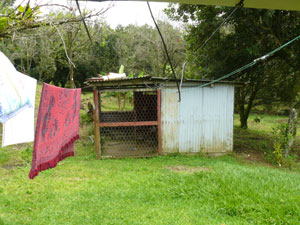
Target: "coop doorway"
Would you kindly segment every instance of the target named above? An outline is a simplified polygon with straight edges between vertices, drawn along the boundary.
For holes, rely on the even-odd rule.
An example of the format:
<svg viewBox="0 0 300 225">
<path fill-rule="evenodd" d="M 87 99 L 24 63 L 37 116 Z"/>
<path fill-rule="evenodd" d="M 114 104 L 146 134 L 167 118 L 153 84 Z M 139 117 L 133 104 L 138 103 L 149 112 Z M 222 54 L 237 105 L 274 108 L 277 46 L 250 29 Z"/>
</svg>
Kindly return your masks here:
<svg viewBox="0 0 300 225">
<path fill-rule="evenodd" d="M 140 157 L 150 157 L 160 154 L 161 150 L 161 133 L 160 120 L 161 114 L 160 110 L 161 100 L 160 90 L 146 89 L 137 89 L 133 90 L 125 90 L 121 91 L 115 90 L 103 91 L 99 90 L 99 124 L 101 157 L 104 158 Z"/>
</svg>

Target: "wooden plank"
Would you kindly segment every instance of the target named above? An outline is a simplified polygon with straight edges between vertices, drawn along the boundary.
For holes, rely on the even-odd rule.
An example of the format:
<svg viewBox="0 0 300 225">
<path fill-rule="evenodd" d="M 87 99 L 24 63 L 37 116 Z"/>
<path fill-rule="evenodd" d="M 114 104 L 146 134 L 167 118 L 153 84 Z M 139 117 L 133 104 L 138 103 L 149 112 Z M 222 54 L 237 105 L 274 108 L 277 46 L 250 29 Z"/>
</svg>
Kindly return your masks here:
<svg viewBox="0 0 300 225">
<path fill-rule="evenodd" d="M 117 156 L 106 156 L 106 155 L 101 157 L 101 159 L 117 159 L 124 158 L 122 159 L 127 158 L 148 158 L 158 156 L 158 154 L 156 153 L 154 153 L 150 155 L 136 156 L 125 155 L 121 156 L 123 155 Z"/>
<path fill-rule="evenodd" d="M 137 92 L 149 92 L 156 91 L 156 89 L 154 88 L 130 88 L 128 89 L 124 88 L 120 89 L 112 88 L 110 89 L 100 89 L 101 93 L 108 92 L 122 92 L 126 91 L 128 92 L 132 91 Z"/>
<path fill-rule="evenodd" d="M 118 127 L 133 126 L 131 127 L 140 126 L 153 126 L 158 125 L 158 121 L 142 121 L 138 122 L 123 122 L 107 123 L 99 123 L 99 127 Z"/>
<path fill-rule="evenodd" d="M 139 79 L 137 80 L 117 80 L 113 81 L 97 82 L 87 81 L 88 85 L 91 86 L 96 86 L 102 88 L 108 87 L 113 88 L 122 88 L 126 87 L 127 88 L 131 87 L 135 88 L 136 85 L 142 86 L 146 89 L 147 85 L 156 85 L 161 83 L 161 81 L 150 80 L 144 79 L 145 80 Z"/>
<path fill-rule="evenodd" d="M 161 124 L 161 91 L 159 88 L 157 91 L 157 113 L 158 129 L 158 154 L 161 155 L 162 153 L 162 141 Z"/>
<path fill-rule="evenodd" d="M 95 109 L 94 112 L 94 126 L 95 144 L 95 150 L 97 159 L 100 159 L 101 157 L 101 151 L 100 134 L 100 130 L 98 125 L 99 123 L 99 97 L 98 92 L 95 88 L 93 92 L 94 102 Z"/>
</svg>

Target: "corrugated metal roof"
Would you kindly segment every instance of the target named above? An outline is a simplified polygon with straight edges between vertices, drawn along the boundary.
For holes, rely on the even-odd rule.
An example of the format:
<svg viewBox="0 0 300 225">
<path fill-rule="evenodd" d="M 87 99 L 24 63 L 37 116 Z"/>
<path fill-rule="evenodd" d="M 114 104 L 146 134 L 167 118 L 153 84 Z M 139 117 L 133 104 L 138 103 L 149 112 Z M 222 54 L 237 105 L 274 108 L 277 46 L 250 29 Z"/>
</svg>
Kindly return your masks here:
<svg viewBox="0 0 300 225">
<path fill-rule="evenodd" d="M 145 84 L 142 82 L 147 81 L 151 81 L 156 83 L 171 82 L 180 82 L 180 79 L 166 78 L 160 77 L 145 76 L 141 77 L 135 77 L 131 78 L 127 77 L 119 79 L 105 80 L 104 80 L 99 77 L 95 77 L 89 78 L 86 80 L 86 84 L 91 84 L 91 85 L 99 83 L 99 84 L 108 83 L 108 82 L 113 85 L 119 85 L 121 81 L 122 82 L 131 82 L 135 84 Z M 189 79 L 188 79 L 184 79 L 183 82 L 185 83 L 189 82 L 194 83 L 204 83 L 212 81 L 212 80 Z M 230 81 L 226 81 L 222 80 L 215 83 L 219 83 L 238 84 L 243 84 L 241 83 Z"/>
<path fill-rule="evenodd" d="M 96 83 L 101 82 L 99 83 L 106 82 L 117 82 L 125 80 L 142 80 L 147 79 L 152 77 L 150 76 L 145 76 L 141 77 L 131 77 L 133 78 L 127 77 L 119 79 L 107 80 L 102 80 L 101 77 L 96 77 L 88 78 L 86 81 L 86 82 L 91 83 Z"/>
</svg>

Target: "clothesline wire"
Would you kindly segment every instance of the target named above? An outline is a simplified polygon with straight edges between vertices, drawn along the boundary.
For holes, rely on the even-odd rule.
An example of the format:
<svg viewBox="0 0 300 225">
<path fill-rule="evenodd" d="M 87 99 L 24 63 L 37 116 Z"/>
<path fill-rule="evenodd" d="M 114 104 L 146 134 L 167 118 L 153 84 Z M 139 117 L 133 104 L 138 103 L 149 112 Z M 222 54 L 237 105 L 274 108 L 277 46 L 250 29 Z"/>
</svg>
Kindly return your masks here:
<svg viewBox="0 0 300 225">
<path fill-rule="evenodd" d="M 202 85 L 196 86 L 197 87 L 204 87 L 215 83 L 219 81 L 223 80 L 232 76 L 244 70 L 257 64 L 257 63 L 266 59 L 270 56 L 274 55 L 277 52 L 294 42 L 299 39 L 300 39 L 300 35 L 282 45 L 279 47 L 264 55 L 241 67 L 219 78 Z"/>
<path fill-rule="evenodd" d="M 172 71 L 172 74 L 175 80 L 177 80 L 175 72 L 170 58 L 168 52 L 163 36 L 156 22 L 151 9 L 149 2 L 147 0 L 147 3 L 149 10 L 150 13 L 154 23 L 157 29 L 162 41 L 165 52 L 170 66 Z M 178 82 L 178 81 L 176 81 L 177 89 L 178 89 L 179 99 L 179 103 L 181 100 L 180 88 Z"/>
<path fill-rule="evenodd" d="M 83 16 L 82 15 L 79 3 L 78 4 L 78 0 L 76 0 L 76 4 L 78 9 L 83 23 L 86 31 L 91 43 L 92 43 L 92 39 L 87 26 Z"/>
<path fill-rule="evenodd" d="M 241 5 L 237 5 L 234 9 L 229 15 L 229 16 L 225 18 L 222 22 L 211 34 L 203 43 L 200 47 L 199 49 L 201 49 L 206 46 L 206 45 L 210 39 L 214 36 L 217 31 L 220 30 L 220 29 L 227 21 L 236 11 L 240 6 Z"/>
<path fill-rule="evenodd" d="M 236 5 L 234 9 L 222 22 L 211 34 L 203 43 L 200 47 L 199 49 L 201 49 L 206 46 L 206 45 L 209 41 L 215 34 L 228 20 L 236 11 L 239 8 L 244 6 L 244 0 L 242 0 L 237 4 Z M 183 83 L 183 78 L 184 74 L 185 66 L 187 62 L 184 62 L 183 66 L 182 67 L 182 74 L 180 84 L 180 88 L 179 88 L 181 91 L 182 81 Z"/>
</svg>

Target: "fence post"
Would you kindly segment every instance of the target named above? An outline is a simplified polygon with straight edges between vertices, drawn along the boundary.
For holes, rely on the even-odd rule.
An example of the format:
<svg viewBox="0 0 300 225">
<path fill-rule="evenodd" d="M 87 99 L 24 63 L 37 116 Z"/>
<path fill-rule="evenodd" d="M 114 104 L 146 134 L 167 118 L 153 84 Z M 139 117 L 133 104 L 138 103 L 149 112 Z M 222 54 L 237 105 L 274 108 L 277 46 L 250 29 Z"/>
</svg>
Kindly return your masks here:
<svg viewBox="0 0 300 225">
<path fill-rule="evenodd" d="M 158 154 L 161 155 L 162 155 L 162 140 L 161 123 L 161 91 L 159 88 L 157 91 L 157 113 L 158 129 Z"/>
<path fill-rule="evenodd" d="M 97 89 L 95 87 L 93 91 L 94 103 L 95 108 L 94 113 L 94 126 L 95 144 L 95 150 L 97 159 L 100 159 L 101 157 L 101 153 L 100 136 L 99 118 L 99 99 L 98 95 L 99 93 Z"/>
</svg>

